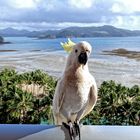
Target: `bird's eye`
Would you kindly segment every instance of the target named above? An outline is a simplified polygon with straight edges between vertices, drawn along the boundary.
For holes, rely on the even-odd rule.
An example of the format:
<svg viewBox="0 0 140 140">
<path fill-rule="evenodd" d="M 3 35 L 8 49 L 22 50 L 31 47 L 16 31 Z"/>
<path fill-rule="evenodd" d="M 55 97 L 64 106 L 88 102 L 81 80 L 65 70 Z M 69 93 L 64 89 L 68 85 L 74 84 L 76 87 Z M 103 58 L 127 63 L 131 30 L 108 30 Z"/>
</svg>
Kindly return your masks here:
<svg viewBox="0 0 140 140">
<path fill-rule="evenodd" d="M 75 52 L 76 53 L 79 51 L 76 49 Z"/>
</svg>

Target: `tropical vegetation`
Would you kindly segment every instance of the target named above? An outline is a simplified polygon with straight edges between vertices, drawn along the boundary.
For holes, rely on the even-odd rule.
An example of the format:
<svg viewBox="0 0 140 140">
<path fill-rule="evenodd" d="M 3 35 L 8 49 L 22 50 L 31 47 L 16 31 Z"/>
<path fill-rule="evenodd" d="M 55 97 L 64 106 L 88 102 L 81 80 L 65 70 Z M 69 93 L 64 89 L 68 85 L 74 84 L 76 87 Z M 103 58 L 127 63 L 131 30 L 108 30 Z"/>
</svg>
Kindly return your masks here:
<svg viewBox="0 0 140 140">
<path fill-rule="evenodd" d="M 27 123 L 34 124 L 39 124 L 43 122 L 49 124 L 53 124 L 52 105 L 52 101 L 55 88 L 57 81 L 56 79 L 50 76 L 46 73 L 40 70 L 22 73 L 18 73 L 12 69 L 5 69 L 0 72 L 0 123 L 19 123 L 23 124 Z M 96 105 L 92 112 L 86 117 L 82 121 L 83 124 L 87 124 L 110 125 L 140 125 L 140 86 L 136 85 L 132 87 L 126 87 L 113 81 L 104 81 L 101 85 L 98 90 L 98 100 Z M 42 91 L 40 94 L 40 89 L 44 89 Z M 34 94 L 36 90 L 38 94 Z M 37 86 L 38 88 L 34 88 Z M 27 89 L 31 88 L 31 90 Z"/>
<path fill-rule="evenodd" d="M 5 69 L 0 72 L 0 123 L 35 123 L 33 124 L 39 123 L 43 120 L 47 121 L 47 123 L 52 123 L 51 120 L 53 120 L 52 117 L 51 107 L 53 95 L 56 83 L 56 80 L 44 72 L 37 70 L 36 71 L 19 74 L 14 70 Z M 39 95 L 35 95 L 31 92 L 27 92 L 26 90 L 22 90 L 22 86 L 25 85 L 28 90 L 28 86 L 32 84 L 33 84 L 35 88 L 35 85 L 39 85 L 41 89 L 43 86 L 43 93 Z M 34 88 L 33 91 L 35 90 Z"/>
<path fill-rule="evenodd" d="M 124 86 L 120 84 L 118 84 L 113 81 L 104 81 L 99 88 L 98 95 L 98 101 L 94 109 L 91 114 L 86 117 L 83 121 L 84 124 L 91 124 L 110 125 L 140 125 L 140 87 L 137 85 L 132 86 L 134 87 L 129 88 Z"/>
</svg>

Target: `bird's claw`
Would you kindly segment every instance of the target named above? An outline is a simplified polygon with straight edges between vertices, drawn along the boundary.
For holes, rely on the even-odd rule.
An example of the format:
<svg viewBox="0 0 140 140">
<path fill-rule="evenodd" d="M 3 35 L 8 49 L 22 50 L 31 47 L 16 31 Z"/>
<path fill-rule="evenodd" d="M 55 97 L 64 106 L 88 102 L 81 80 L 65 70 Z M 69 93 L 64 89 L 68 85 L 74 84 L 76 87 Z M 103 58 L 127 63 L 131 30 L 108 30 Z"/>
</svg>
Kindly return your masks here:
<svg viewBox="0 0 140 140">
<path fill-rule="evenodd" d="M 70 138 L 71 140 L 75 140 L 75 137 L 78 136 L 79 136 L 79 140 L 81 140 L 81 137 L 79 123 L 78 122 L 74 122 L 74 126 L 72 123 L 73 122 L 69 122 L 68 124 L 63 122 L 64 127 L 68 129 L 69 131 Z"/>
<path fill-rule="evenodd" d="M 64 127 L 68 129 L 69 131 L 70 138 L 71 140 L 75 140 L 74 128 L 71 122 L 67 123 L 69 124 L 63 122 Z"/>
<path fill-rule="evenodd" d="M 76 134 L 78 137 L 79 135 L 79 140 L 81 140 L 81 136 L 80 131 L 79 123 L 75 122 L 74 123 Z"/>
</svg>

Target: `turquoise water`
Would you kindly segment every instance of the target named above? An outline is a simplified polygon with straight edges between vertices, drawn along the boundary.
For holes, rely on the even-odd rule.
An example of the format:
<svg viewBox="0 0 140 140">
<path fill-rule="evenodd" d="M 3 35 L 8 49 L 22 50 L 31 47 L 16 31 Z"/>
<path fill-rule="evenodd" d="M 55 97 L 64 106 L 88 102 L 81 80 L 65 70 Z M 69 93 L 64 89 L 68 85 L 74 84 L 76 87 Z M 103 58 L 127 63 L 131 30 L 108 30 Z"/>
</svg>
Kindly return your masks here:
<svg viewBox="0 0 140 140">
<path fill-rule="evenodd" d="M 60 42 L 64 42 L 68 40 L 66 38 L 52 39 L 47 39 L 41 40 L 33 38 L 23 37 L 6 37 L 5 40 L 8 41 L 12 42 L 12 44 L 5 44 L 0 46 L 0 50 L 15 50 L 18 52 L 0 52 L 0 55 L 3 55 L 9 53 L 9 55 L 11 55 L 17 53 L 24 53 L 34 51 L 51 52 L 60 51 L 61 53 L 65 53 L 60 45 Z M 83 41 L 87 41 L 92 45 L 93 49 L 91 56 L 92 57 L 99 58 L 106 57 L 108 56 L 102 56 L 101 54 L 103 50 L 111 50 L 119 48 L 124 48 L 130 50 L 140 51 L 140 37 L 100 37 L 96 38 L 72 38 L 72 41 L 76 42 Z"/>
<path fill-rule="evenodd" d="M 0 52 L 0 56 L 6 55 L 6 58 L 10 59 L 12 57 L 10 56 L 23 55 L 30 54 L 28 55 L 37 54 L 42 55 L 42 53 L 55 53 L 63 55 L 66 55 L 66 53 L 63 49 L 60 44 L 60 42 L 64 42 L 68 40 L 66 38 L 50 39 L 42 39 L 44 40 L 39 39 L 24 37 L 7 37 L 6 36 L 5 41 L 10 41 L 11 43 L 12 44 L 8 44 L 0 45 L 0 50 L 15 50 L 17 51 Z M 130 50 L 136 51 L 140 51 L 140 37 L 98 37 L 96 38 L 72 38 L 71 40 L 77 43 L 77 42 L 82 41 L 87 41 L 91 44 L 93 48 L 90 57 L 97 60 L 97 61 L 108 62 L 114 63 L 114 62 L 118 63 L 119 62 L 126 63 L 124 62 L 129 61 L 129 64 L 132 64 L 136 62 L 135 60 L 131 60 L 126 58 L 117 56 L 103 55 L 102 52 L 104 50 L 111 50 L 120 48 L 124 48 Z"/>
<path fill-rule="evenodd" d="M 65 38 L 55 39 L 51 39 L 39 40 L 34 38 L 22 37 L 8 37 L 4 39 L 9 42 L 10 40 L 11 44 L 0 45 L 0 50 L 16 50 L 14 51 L 10 51 L 0 52 L 0 70 L 4 67 L 10 67 L 14 68 L 19 71 L 27 71 L 36 69 L 40 69 L 45 70 L 49 74 L 53 76 L 60 77 L 63 70 L 65 66 L 66 59 L 68 55 L 63 49 L 60 44 L 60 42 L 64 42 L 68 40 Z M 120 48 L 124 48 L 128 50 L 136 51 L 140 51 L 140 37 L 100 37 L 98 38 L 72 38 L 72 41 L 76 42 L 83 41 L 88 41 L 92 45 L 93 49 L 89 62 L 89 66 L 91 74 L 94 75 L 98 85 L 104 81 L 110 80 L 114 80 L 120 83 L 124 84 L 128 86 L 132 86 L 135 84 L 140 84 L 140 61 L 133 59 L 129 59 L 124 57 L 105 55 L 101 52 L 104 50 L 111 50 Z"/>
</svg>

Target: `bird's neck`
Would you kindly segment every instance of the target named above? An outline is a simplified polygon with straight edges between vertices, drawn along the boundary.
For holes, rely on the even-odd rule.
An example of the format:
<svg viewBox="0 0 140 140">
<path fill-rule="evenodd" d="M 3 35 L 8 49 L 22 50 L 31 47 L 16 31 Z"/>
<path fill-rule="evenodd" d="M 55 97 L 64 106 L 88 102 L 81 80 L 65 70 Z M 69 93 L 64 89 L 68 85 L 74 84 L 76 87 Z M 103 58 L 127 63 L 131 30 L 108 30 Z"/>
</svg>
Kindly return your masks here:
<svg viewBox="0 0 140 140">
<path fill-rule="evenodd" d="M 74 84 L 75 86 L 78 81 L 83 81 L 83 80 L 87 75 L 89 72 L 88 73 L 88 68 L 87 64 L 83 66 L 82 65 L 76 66 L 78 65 L 71 65 L 65 69 L 64 76 L 66 81 L 65 82 L 65 83 L 69 82 L 68 83 L 73 85 Z"/>
<path fill-rule="evenodd" d="M 74 63 L 73 64 L 69 64 L 68 66 L 68 63 L 65 69 L 66 74 L 67 72 L 72 73 L 74 73 L 78 71 L 88 71 L 86 72 L 90 71 L 88 69 L 88 62 L 86 65 Z"/>
</svg>

